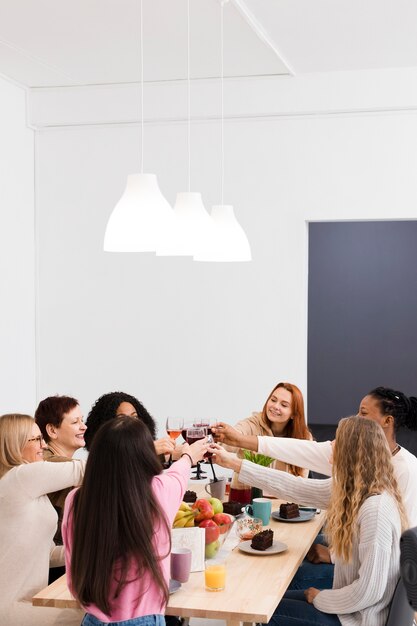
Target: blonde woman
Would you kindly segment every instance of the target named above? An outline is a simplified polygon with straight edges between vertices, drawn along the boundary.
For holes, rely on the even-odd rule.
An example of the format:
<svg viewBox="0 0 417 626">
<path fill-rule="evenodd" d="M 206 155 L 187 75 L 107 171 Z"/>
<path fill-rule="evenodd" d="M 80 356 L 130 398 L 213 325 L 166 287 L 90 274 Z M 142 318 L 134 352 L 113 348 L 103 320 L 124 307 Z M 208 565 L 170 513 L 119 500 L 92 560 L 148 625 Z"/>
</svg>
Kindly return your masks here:
<svg viewBox="0 0 417 626">
<path fill-rule="evenodd" d="M 55 464 L 43 462 L 45 444 L 39 428 L 31 416 L 19 414 L 8 414 L 0 417 L 0 626 L 15 624 L 21 626 L 45 626 L 54 624 L 79 625 L 83 612 L 31 606 L 32 596 L 48 584 L 49 566 L 64 565 L 64 547 L 53 544 L 53 539 L 57 525 L 57 515 L 47 495 L 51 492 L 80 484 L 84 473 L 85 461 L 72 461 Z"/>
<path fill-rule="evenodd" d="M 325 626 L 385 626 L 392 598 L 399 575 L 399 540 L 402 532 L 408 525 L 407 518 L 394 474 L 390 450 L 381 427 L 374 422 L 357 417 L 349 417 L 340 421 L 336 434 L 333 456 L 332 480 L 311 480 L 292 476 L 287 473 L 255 465 L 232 456 L 217 445 L 216 463 L 239 472 L 239 480 L 270 491 L 279 497 L 328 509 L 326 532 L 330 546 L 335 556 L 335 570 L 333 588 L 320 591 L 312 587 L 304 591 L 288 591 L 269 622 L 269 626 L 285 626 L 290 623 L 299 626 L 310 626 L 314 624 Z"/>
</svg>

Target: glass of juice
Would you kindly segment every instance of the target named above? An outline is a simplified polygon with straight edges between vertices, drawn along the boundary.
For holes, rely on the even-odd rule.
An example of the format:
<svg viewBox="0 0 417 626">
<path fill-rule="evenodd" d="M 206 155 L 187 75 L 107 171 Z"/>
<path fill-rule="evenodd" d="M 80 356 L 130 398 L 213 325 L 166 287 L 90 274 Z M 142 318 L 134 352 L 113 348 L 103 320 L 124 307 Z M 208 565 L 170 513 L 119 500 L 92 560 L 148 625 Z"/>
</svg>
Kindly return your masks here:
<svg viewBox="0 0 417 626">
<path fill-rule="evenodd" d="M 212 591 L 220 591 L 225 589 L 226 575 L 226 567 L 224 561 L 215 559 L 206 562 L 205 567 L 205 586 L 207 590 Z"/>
</svg>

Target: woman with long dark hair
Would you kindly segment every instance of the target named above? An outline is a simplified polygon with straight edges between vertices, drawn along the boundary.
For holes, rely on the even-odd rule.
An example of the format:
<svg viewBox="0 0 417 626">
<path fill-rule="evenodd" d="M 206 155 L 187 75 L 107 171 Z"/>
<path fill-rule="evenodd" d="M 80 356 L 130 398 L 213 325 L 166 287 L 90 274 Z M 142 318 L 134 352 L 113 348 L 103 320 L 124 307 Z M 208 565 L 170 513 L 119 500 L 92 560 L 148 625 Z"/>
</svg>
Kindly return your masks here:
<svg viewBox="0 0 417 626">
<path fill-rule="evenodd" d="M 163 473 L 149 429 L 140 419 L 126 416 L 122 419 L 112 419 L 103 424 L 96 434 L 89 454 L 83 486 L 70 493 L 66 501 L 62 530 L 66 552 L 68 586 L 87 612 L 83 622 L 84 626 L 97 626 L 127 620 L 130 626 L 148 626 L 165 624 L 163 616 L 168 597 L 170 538 L 170 529 L 186 488 L 192 465 L 202 459 L 208 445 L 205 439 L 183 447 L 181 458 Z"/>
<path fill-rule="evenodd" d="M 239 478 L 257 487 L 269 490 L 278 497 L 327 509 L 326 535 L 335 558 L 335 571 L 332 589 L 309 588 L 304 591 L 287 591 L 267 626 L 285 626 L 290 623 L 301 626 L 360 626 L 367 624 L 374 626 L 385 626 L 391 602 L 399 576 L 400 555 L 399 542 L 402 531 L 408 527 L 408 520 L 394 473 L 391 452 L 381 426 L 374 422 L 354 416 L 340 420 L 337 430 L 333 453 L 332 478 L 324 480 L 306 479 L 237 459 L 217 444 L 216 463 L 239 472 Z"/>
</svg>

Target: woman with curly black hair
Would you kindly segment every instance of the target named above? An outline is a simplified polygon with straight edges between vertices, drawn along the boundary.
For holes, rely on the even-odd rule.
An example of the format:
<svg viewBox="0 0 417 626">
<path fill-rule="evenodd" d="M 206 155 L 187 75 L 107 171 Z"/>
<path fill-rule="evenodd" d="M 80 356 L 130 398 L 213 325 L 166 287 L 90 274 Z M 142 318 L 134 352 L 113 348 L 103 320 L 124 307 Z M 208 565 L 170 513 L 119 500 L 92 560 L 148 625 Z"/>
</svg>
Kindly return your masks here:
<svg viewBox="0 0 417 626">
<path fill-rule="evenodd" d="M 87 427 L 84 437 L 87 450 L 90 450 L 94 438 L 101 425 L 115 418 L 134 417 L 142 421 L 148 428 L 154 440 L 155 450 L 158 455 L 162 455 L 171 454 L 175 445 L 168 437 L 159 439 L 156 439 L 156 424 L 154 420 L 147 410 L 137 398 L 123 392 L 117 391 L 102 395 L 94 404 L 87 417 L 86 423 Z"/>
</svg>

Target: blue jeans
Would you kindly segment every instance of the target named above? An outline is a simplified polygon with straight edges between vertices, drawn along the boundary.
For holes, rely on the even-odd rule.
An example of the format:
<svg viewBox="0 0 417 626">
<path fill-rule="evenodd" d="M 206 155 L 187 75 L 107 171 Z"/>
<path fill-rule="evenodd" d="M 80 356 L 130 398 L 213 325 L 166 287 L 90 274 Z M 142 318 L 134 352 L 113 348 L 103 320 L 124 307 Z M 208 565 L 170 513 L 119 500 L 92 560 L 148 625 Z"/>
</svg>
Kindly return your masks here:
<svg viewBox="0 0 417 626">
<path fill-rule="evenodd" d="M 334 572 L 334 565 L 331 563 L 322 563 L 316 564 L 312 563 L 305 558 L 301 564 L 288 587 L 288 590 L 303 590 L 312 587 L 320 589 L 332 589 Z M 314 542 L 315 543 L 325 544 L 324 536 L 320 533 L 316 538 Z"/>
<path fill-rule="evenodd" d="M 103 622 L 94 616 L 87 613 L 84 617 L 81 626 L 153 626 L 165 626 L 165 619 L 163 615 L 159 615 L 155 614 L 138 617 L 126 620 L 111 622 Z"/>
<path fill-rule="evenodd" d="M 340 626 L 341 622 L 336 614 L 323 613 L 307 602 L 303 591 L 295 591 L 287 591 L 276 609 L 267 626 Z"/>
</svg>

